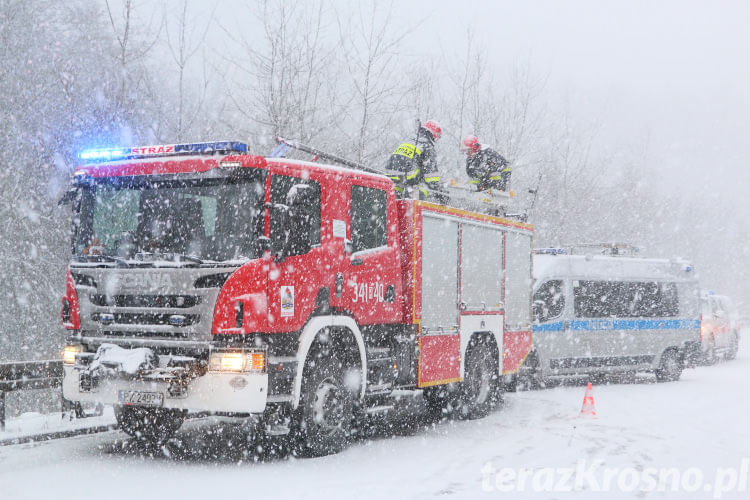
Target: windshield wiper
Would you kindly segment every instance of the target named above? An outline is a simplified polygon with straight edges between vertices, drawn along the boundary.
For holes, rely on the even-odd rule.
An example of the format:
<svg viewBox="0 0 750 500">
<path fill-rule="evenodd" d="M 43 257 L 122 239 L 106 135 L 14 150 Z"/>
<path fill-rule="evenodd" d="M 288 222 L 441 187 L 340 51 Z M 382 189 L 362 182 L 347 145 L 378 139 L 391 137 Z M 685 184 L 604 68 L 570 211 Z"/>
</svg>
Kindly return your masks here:
<svg viewBox="0 0 750 500">
<path fill-rule="evenodd" d="M 174 256 L 175 260 L 179 262 L 185 261 L 195 263 L 200 265 L 205 263 L 205 261 L 199 258 L 192 256 L 184 254 L 179 254 L 175 253 Z"/>
<path fill-rule="evenodd" d="M 122 258 L 109 255 L 76 255 L 75 260 L 79 262 L 94 263 L 116 263 L 120 267 L 130 267 L 127 261 Z"/>
</svg>

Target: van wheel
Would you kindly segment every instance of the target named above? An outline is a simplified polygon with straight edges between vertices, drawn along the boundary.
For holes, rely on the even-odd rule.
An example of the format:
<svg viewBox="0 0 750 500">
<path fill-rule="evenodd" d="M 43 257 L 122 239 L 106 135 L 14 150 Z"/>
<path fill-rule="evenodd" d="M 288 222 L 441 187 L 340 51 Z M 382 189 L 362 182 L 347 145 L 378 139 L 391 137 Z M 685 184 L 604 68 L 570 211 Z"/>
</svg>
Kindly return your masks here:
<svg viewBox="0 0 750 500">
<path fill-rule="evenodd" d="M 658 382 L 678 381 L 680 377 L 683 369 L 682 359 L 677 350 L 671 349 L 665 352 L 662 356 L 660 368 L 655 371 L 656 378 Z"/>
<path fill-rule="evenodd" d="M 459 417 L 471 419 L 482 418 L 488 414 L 498 401 L 498 390 L 499 378 L 497 364 L 494 358 L 494 351 L 484 338 L 471 340 L 468 350 L 465 367 L 465 379 L 461 385 Z"/>
<path fill-rule="evenodd" d="M 337 453 L 343 450 L 348 444 L 351 433 L 353 417 L 353 396 L 344 383 L 343 366 L 340 360 L 335 356 L 319 356 L 309 362 L 305 368 L 301 398 L 292 435 L 295 456 L 314 457 Z"/>
<path fill-rule="evenodd" d="M 716 349 L 715 344 L 715 340 L 711 337 L 708 348 L 704 354 L 704 363 L 707 365 L 714 365 L 717 361 Z"/>
<path fill-rule="evenodd" d="M 739 338 L 737 332 L 734 332 L 729 350 L 725 355 L 725 360 L 734 360 L 737 355 L 739 347 Z"/>
<path fill-rule="evenodd" d="M 184 421 L 186 411 L 161 408 L 150 408 L 116 405 L 114 409 L 116 418 L 119 428 L 132 437 L 156 444 L 164 443 L 179 429 Z"/>
<path fill-rule="evenodd" d="M 524 363 L 520 368 L 517 374 L 517 390 L 538 390 L 544 386 L 538 359 L 536 353 L 532 351 L 527 358 Z"/>
</svg>

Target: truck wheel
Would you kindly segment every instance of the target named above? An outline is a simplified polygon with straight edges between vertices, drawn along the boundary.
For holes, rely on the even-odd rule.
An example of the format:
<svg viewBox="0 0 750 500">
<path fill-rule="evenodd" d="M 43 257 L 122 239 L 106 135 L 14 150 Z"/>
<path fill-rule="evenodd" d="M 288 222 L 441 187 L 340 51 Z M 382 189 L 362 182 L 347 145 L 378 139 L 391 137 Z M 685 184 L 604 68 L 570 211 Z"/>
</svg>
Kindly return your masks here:
<svg viewBox="0 0 750 500">
<path fill-rule="evenodd" d="M 157 408 L 148 408 L 133 406 L 126 406 L 116 405 L 114 409 L 119 428 L 132 437 L 158 444 L 166 442 L 180 427 L 184 421 L 186 411 L 180 410 Z"/>
<path fill-rule="evenodd" d="M 465 379 L 461 385 L 460 408 L 459 417 L 473 419 L 485 417 L 495 405 L 498 399 L 498 389 L 499 377 L 496 362 L 493 358 L 494 350 L 482 339 L 470 341 L 465 367 Z"/>
<path fill-rule="evenodd" d="M 725 360 L 734 360 L 737 355 L 739 347 L 739 338 L 737 332 L 734 332 L 732 338 L 731 344 L 729 350 L 725 355 Z"/>
<path fill-rule="evenodd" d="M 452 416 L 460 406 L 460 389 L 456 383 L 450 383 L 448 384 L 428 387 L 423 390 L 423 396 L 427 410 L 427 415 L 430 420 L 440 420 L 443 418 Z"/>
<path fill-rule="evenodd" d="M 338 453 L 347 446 L 351 432 L 353 416 L 353 396 L 344 383 L 343 366 L 337 357 L 318 356 L 305 367 L 300 405 L 297 412 L 293 435 L 294 453 L 299 456 L 312 457 Z"/>
<path fill-rule="evenodd" d="M 676 349 L 669 349 L 662 356 L 660 368 L 655 371 L 656 378 L 658 382 L 678 381 L 681 375 L 683 366 L 681 357 Z"/>
</svg>

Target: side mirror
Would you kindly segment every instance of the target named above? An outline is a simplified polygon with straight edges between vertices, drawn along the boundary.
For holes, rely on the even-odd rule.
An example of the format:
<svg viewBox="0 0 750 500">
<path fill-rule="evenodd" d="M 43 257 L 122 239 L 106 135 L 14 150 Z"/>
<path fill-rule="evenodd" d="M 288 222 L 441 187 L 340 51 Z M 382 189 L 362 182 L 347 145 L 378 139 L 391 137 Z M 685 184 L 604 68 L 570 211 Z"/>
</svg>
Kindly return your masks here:
<svg viewBox="0 0 750 500">
<path fill-rule="evenodd" d="M 264 236 L 258 236 L 254 243 L 255 248 L 254 249 L 254 254 L 258 256 L 263 256 L 267 252 L 271 251 L 271 238 Z"/>
<path fill-rule="evenodd" d="M 533 318 L 535 323 L 539 323 L 543 320 L 544 312 L 544 303 L 541 301 L 534 301 L 532 309 Z"/>
</svg>

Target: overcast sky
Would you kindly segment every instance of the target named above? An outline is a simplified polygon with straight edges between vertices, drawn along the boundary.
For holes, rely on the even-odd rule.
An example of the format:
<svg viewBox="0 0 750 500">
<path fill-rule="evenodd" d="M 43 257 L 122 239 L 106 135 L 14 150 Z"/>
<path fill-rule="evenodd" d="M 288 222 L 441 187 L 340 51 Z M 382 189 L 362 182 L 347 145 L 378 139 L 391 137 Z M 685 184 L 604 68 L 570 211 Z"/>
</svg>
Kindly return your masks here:
<svg viewBox="0 0 750 500">
<path fill-rule="evenodd" d="M 550 1 L 471 1 L 432 0 L 428 2 L 398 2 L 398 9 L 408 18 L 428 17 L 414 38 L 429 53 L 440 47 L 446 54 L 462 52 L 466 27 L 471 26 L 497 71 L 517 63 L 530 65 L 533 71 L 548 78 L 547 91 L 552 99 L 570 99 L 580 117 L 600 122 L 599 146 L 605 149 L 635 145 L 647 140 L 650 164 L 660 171 L 661 183 L 666 187 L 687 187 L 693 190 L 725 190 L 735 196 L 747 192 L 750 142 L 750 1 Z"/>
</svg>

